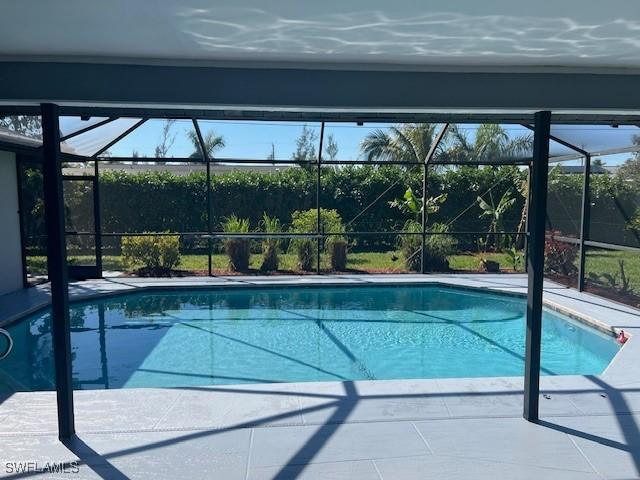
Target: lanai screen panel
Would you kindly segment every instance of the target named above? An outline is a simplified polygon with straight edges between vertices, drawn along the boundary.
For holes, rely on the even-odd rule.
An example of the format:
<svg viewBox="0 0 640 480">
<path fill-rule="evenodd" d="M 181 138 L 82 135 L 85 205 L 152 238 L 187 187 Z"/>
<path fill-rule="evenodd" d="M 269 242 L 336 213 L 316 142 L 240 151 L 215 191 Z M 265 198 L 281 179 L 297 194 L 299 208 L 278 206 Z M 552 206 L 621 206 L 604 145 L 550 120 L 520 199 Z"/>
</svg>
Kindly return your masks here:
<svg viewBox="0 0 640 480">
<path fill-rule="evenodd" d="M 321 127 L 320 122 L 236 120 L 198 120 L 205 143 L 218 144 L 211 158 L 219 162 L 232 161 L 248 161 L 253 160 L 257 162 L 271 161 L 284 162 L 298 161 L 303 162 L 317 162 Z"/>
<path fill-rule="evenodd" d="M 61 116 L 59 119 L 59 127 L 61 138 L 78 132 L 82 130 L 96 125 L 104 121 L 108 120 L 108 117 L 93 116 L 89 117 L 69 116 Z"/>
<path fill-rule="evenodd" d="M 138 123 L 142 119 L 138 118 L 120 118 L 111 122 L 61 142 L 61 151 L 65 153 L 89 157 L 100 151 L 104 147 Z M 102 154 L 105 156 L 110 154 L 109 149 Z"/>
<path fill-rule="evenodd" d="M 570 125 L 554 124 L 551 128 L 552 135 L 594 155 L 619 150 L 627 149 L 635 147 L 640 151 L 640 128 L 632 125 L 621 125 L 617 126 L 605 125 L 584 125 L 580 124 Z"/>
</svg>

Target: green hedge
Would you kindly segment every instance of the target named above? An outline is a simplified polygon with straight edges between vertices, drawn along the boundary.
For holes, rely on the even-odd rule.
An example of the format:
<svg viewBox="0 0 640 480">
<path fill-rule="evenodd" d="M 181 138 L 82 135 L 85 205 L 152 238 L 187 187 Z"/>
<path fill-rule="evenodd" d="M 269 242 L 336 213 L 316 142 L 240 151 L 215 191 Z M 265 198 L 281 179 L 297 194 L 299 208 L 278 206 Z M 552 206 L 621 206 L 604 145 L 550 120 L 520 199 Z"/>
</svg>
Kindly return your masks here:
<svg viewBox="0 0 640 480">
<path fill-rule="evenodd" d="M 103 232 L 170 231 L 202 231 L 206 229 L 206 179 L 204 173 L 199 172 L 181 176 L 164 173 L 129 174 L 121 172 L 105 172 L 100 176 Z M 420 169 L 409 170 L 395 166 L 351 166 L 340 168 L 326 168 L 322 170 L 321 203 L 323 208 L 337 210 L 350 231 L 398 231 L 409 217 L 391 208 L 388 202 L 401 196 L 408 186 L 420 192 L 422 179 Z M 293 211 L 314 208 L 316 201 L 315 172 L 297 168 L 292 168 L 272 173 L 234 172 L 212 176 L 213 229 L 220 229 L 221 221 L 233 214 L 241 218 L 248 218 L 253 229 L 258 228 L 263 212 L 279 219 L 285 229 L 289 228 Z M 449 197 L 442 209 L 430 218 L 431 222 L 447 223 L 462 214 L 451 226 L 451 231 L 486 230 L 488 226 L 487 218 L 480 218 L 481 209 L 476 205 L 476 197 L 498 182 L 492 193 L 498 198 L 510 187 L 518 201 L 505 220 L 506 229 L 516 230 L 524 200 L 514 187 L 514 178 L 521 178 L 523 174 L 515 168 L 483 169 L 464 168 L 456 171 L 432 172 L 428 177 L 428 189 L 433 196 L 447 190 Z M 390 246 L 396 241 L 393 235 L 379 238 L 359 237 L 361 247 L 373 247 L 379 244 Z M 80 199 L 72 208 L 88 209 L 91 205 Z M 379 201 L 375 200 L 386 191 Z"/>
<path fill-rule="evenodd" d="M 203 171 L 181 176 L 166 172 L 133 174 L 117 171 L 103 171 L 100 176 L 102 232 L 135 232 L 152 231 L 190 232 L 206 230 L 206 177 Z M 323 167 L 321 187 L 321 203 L 323 208 L 337 210 L 348 231 L 398 231 L 410 217 L 389 206 L 390 201 L 401 197 L 409 185 L 416 192 L 422 191 L 422 175 L 420 167 L 378 166 Z M 279 219 L 284 231 L 289 228 L 293 211 L 314 208 L 316 204 L 316 171 L 300 168 L 288 168 L 268 173 L 246 172 L 232 172 L 212 176 L 213 229 L 220 230 L 222 220 L 233 214 L 249 219 L 252 230 L 258 230 L 263 213 Z M 445 191 L 449 196 L 440 211 L 429 216 L 429 223 L 450 223 L 449 231 L 488 231 L 490 218 L 480 216 L 482 211 L 475 200 L 493 186 L 492 192 L 496 202 L 508 188 L 517 200 L 504 219 L 504 230 L 516 230 L 525 200 L 516 186 L 527 176 L 525 172 L 514 167 L 484 168 L 463 167 L 455 170 L 430 170 L 428 177 L 428 195 L 434 196 Z M 626 228 L 625 216 L 632 217 L 640 200 L 640 191 L 611 175 L 594 175 L 592 181 L 593 222 L 592 239 L 630 245 L 639 245 L 632 231 Z M 558 175 L 552 172 L 549 192 L 549 227 L 571 234 L 579 224 L 582 181 L 581 175 Z M 92 205 L 90 194 L 79 182 L 70 182 L 65 193 L 68 216 L 75 223 L 70 226 L 79 231 L 91 229 Z M 29 169 L 23 196 L 27 233 L 32 235 L 43 232 L 39 173 Z M 394 235 L 376 237 L 357 237 L 356 249 L 392 248 L 397 240 Z M 476 236 L 457 236 L 461 248 L 474 248 Z M 387 190 L 370 208 L 363 210 Z"/>
<path fill-rule="evenodd" d="M 591 239 L 597 241 L 637 247 L 640 247 L 640 238 L 638 232 L 628 228 L 631 220 L 640 208 L 640 188 L 634 181 L 625 181 L 620 176 L 601 174 L 591 174 L 590 181 L 591 220 L 589 227 Z M 557 230 L 567 235 L 579 236 L 582 200 L 583 180 L 583 175 L 560 174 L 557 169 L 550 173 L 549 184 L 548 207 L 548 229 Z"/>
</svg>

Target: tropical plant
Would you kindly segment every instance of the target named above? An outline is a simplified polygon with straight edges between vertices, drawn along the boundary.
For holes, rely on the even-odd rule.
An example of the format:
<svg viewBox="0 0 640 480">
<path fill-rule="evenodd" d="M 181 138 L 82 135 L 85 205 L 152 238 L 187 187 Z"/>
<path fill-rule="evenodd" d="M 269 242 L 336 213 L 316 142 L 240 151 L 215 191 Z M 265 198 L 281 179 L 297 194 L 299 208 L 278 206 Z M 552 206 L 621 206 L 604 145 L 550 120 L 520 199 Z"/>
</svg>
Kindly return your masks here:
<svg viewBox="0 0 640 480">
<path fill-rule="evenodd" d="M 508 210 L 515 204 L 515 198 L 513 198 L 511 190 L 506 190 L 496 205 L 492 192 L 489 192 L 489 202 L 485 201 L 481 196 L 476 197 L 478 204 L 483 211 L 481 216 L 488 216 L 491 220 L 489 234 L 487 237 L 487 247 L 492 245 L 496 248 L 503 246 L 506 242 L 507 238 L 503 238 L 501 242 L 498 239 L 498 232 L 503 230 L 503 217 Z M 489 239 L 492 235 L 492 240 Z"/>
<path fill-rule="evenodd" d="M 290 242 L 290 250 L 294 252 L 297 258 L 297 269 L 304 271 L 312 271 L 314 264 L 314 259 L 316 254 L 313 240 L 306 238 L 297 238 Z"/>
<path fill-rule="evenodd" d="M 519 266 L 520 266 L 523 259 L 522 255 L 515 246 L 513 246 L 504 252 L 509 260 L 509 263 L 513 269 L 513 271 L 517 271 Z"/>
<path fill-rule="evenodd" d="M 348 243 L 345 237 L 340 237 L 331 241 L 327 246 L 328 251 L 332 270 L 337 271 L 345 271 L 347 264 L 347 257 Z"/>
<path fill-rule="evenodd" d="M 487 249 L 487 245 L 488 245 L 486 237 L 478 237 L 477 240 L 478 253 L 486 253 Z"/>
<path fill-rule="evenodd" d="M 575 263 L 580 245 L 560 241 L 556 238 L 559 232 L 554 231 L 546 238 L 545 245 L 545 272 L 559 274 L 565 276 L 573 276 L 578 272 Z"/>
<path fill-rule="evenodd" d="M 420 234 L 422 233 L 422 227 L 421 223 L 415 220 L 407 220 L 402 228 L 405 235 L 397 235 L 397 246 L 401 253 L 404 259 L 405 265 L 408 270 L 417 272 L 421 270 L 421 255 L 422 238 Z"/>
<path fill-rule="evenodd" d="M 423 199 L 415 194 L 409 186 L 402 198 L 389 202 L 390 206 L 398 209 L 405 213 L 409 213 L 414 216 L 414 220 L 409 220 L 404 224 L 403 231 L 412 235 L 398 235 L 398 246 L 404 256 L 406 266 L 409 270 L 416 271 L 421 270 L 421 259 L 419 254 L 422 247 L 422 237 L 416 233 L 422 233 L 422 223 L 418 220 L 423 212 Z M 434 235 L 428 237 L 425 243 L 425 266 L 431 271 L 436 270 L 441 271 L 449 269 L 445 256 L 449 254 L 447 247 L 453 239 L 449 236 Z M 434 197 L 429 197 L 424 201 L 425 213 L 424 221 L 426 226 L 430 214 L 436 213 L 447 198 L 447 194 L 441 194 Z M 447 225 L 436 224 L 430 230 L 440 233 L 447 231 Z"/>
<path fill-rule="evenodd" d="M 340 216 L 336 210 L 324 209 L 320 209 L 320 224 L 318 227 L 318 213 L 316 208 L 303 211 L 295 211 L 292 215 L 292 220 L 290 231 L 294 233 L 307 234 L 312 234 L 316 232 L 324 232 L 333 234 L 326 237 L 324 248 L 330 252 L 336 252 L 337 256 L 344 254 L 345 259 L 344 263 L 346 267 L 346 249 L 342 252 L 339 246 L 334 248 L 333 243 L 344 243 L 346 248 L 346 237 L 337 234 L 344 233 L 345 229 Z M 313 239 L 306 237 L 298 237 L 291 240 L 289 249 L 296 253 L 298 260 L 298 266 L 301 270 L 308 271 L 312 269 L 315 255 L 313 254 L 315 242 Z M 335 262 L 337 266 L 341 266 L 342 261 L 337 258 L 331 262 Z"/>
<path fill-rule="evenodd" d="M 516 157 L 530 152 L 533 144 L 533 135 L 529 134 L 517 137 L 512 139 L 506 130 L 499 124 L 482 124 L 476 129 L 474 139 L 470 140 L 465 127 L 458 125 L 451 125 L 448 130 L 443 155 L 450 161 L 459 163 L 480 162 L 485 162 L 489 163 L 493 160 Z"/>
<path fill-rule="evenodd" d="M 142 236 L 126 236 L 122 237 L 121 244 L 122 253 L 125 264 L 128 268 L 133 269 L 137 268 L 139 274 L 144 275 L 160 276 L 169 275 L 174 268 L 180 263 L 179 239 L 179 235 L 155 235 L 146 234 Z"/>
<path fill-rule="evenodd" d="M 392 126 L 387 130 L 377 129 L 367 135 L 363 140 L 360 147 L 363 154 L 368 161 L 395 161 L 411 163 L 424 163 L 435 140 L 437 125 L 428 123 L 415 123 Z"/>
<path fill-rule="evenodd" d="M 277 271 L 279 264 L 279 259 L 278 255 L 281 241 L 278 237 L 265 237 L 262 243 L 262 249 L 263 259 L 260 270 L 265 271 Z M 270 217 L 264 212 L 261 226 L 265 233 L 277 233 L 281 232 L 281 224 L 278 218 Z"/>
<path fill-rule="evenodd" d="M 426 271 L 435 272 L 449 271 L 449 263 L 447 257 L 454 253 L 457 243 L 454 237 L 446 234 L 449 227 L 445 224 L 436 223 L 431 228 L 426 237 L 424 254 L 425 256 L 425 267 Z M 398 235 L 397 240 L 397 246 L 401 253 L 405 263 L 406 268 L 411 271 L 421 271 L 422 263 L 421 257 L 422 243 L 422 224 L 415 220 L 408 220 L 403 227 L 403 231 L 407 235 Z"/>
<path fill-rule="evenodd" d="M 425 266 L 427 271 L 432 271 L 441 272 L 449 270 L 448 256 L 454 253 L 457 245 L 457 241 L 453 236 L 445 234 L 450 231 L 448 225 L 440 223 L 434 223 L 431 227 L 427 235 L 425 245 Z"/>
<path fill-rule="evenodd" d="M 224 238 L 223 243 L 224 250 L 229 260 L 229 266 L 232 271 L 247 271 L 249 267 L 250 255 L 250 240 L 246 238 L 234 236 Z M 244 234 L 248 234 L 250 229 L 248 220 L 239 218 L 235 215 L 231 215 L 224 220 L 222 226 L 224 233 Z"/>
<path fill-rule="evenodd" d="M 226 146 L 223 136 L 217 135 L 214 131 L 210 130 L 203 135 L 203 142 L 208 159 L 214 158 L 215 152 Z M 190 158 L 202 158 L 201 146 L 196 132 L 191 130 L 187 134 L 193 145 L 194 151 L 190 154 Z"/>
<path fill-rule="evenodd" d="M 423 211 L 423 204 L 422 197 L 417 196 L 410 187 L 406 190 L 402 199 L 397 199 L 388 203 L 392 208 L 397 208 L 404 212 L 413 214 L 417 219 Z M 427 220 L 429 215 L 438 212 L 441 205 L 447 200 L 447 194 L 442 194 L 432 197 L 428 197 L 424 203 L 426 208 Z"/>
<path fill-rule="evenodd" d="M 527 220 L 529 199 L 529 184 L 528 179 L 515 179 L 517 191 L 524 200 L 521 210 L 519 223 L 516 231 L 519 233 L 514 240 L 515 245 L 519 248 L 523 248 L 525 243 L 525 236 L 527 224 Z"/>
</svg>

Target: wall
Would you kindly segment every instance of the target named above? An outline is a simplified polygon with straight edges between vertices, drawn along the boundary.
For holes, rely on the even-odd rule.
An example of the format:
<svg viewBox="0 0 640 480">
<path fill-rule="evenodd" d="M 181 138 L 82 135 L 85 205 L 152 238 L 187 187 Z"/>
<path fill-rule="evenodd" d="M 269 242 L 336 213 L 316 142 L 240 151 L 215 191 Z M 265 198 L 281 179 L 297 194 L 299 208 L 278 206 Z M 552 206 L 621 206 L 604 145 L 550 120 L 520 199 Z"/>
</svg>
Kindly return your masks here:
<svg viewBox="0 0 640 480">
<path fill-rule="evenodd" d="M 14 153 L 0 151 L 0 270 L 0 295 L 22 288 L 22 268 L 20 234 L 18 210 L 18 197 L 16 163 Z"/>
</svg>

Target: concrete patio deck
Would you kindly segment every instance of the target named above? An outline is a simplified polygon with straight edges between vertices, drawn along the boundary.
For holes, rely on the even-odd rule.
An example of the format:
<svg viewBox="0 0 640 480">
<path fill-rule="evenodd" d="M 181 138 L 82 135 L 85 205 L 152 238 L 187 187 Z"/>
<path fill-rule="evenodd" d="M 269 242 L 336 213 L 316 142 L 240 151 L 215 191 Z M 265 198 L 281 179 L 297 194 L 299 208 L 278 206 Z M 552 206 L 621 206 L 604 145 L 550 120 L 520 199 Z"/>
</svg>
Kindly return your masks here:
<svg viewBox="0 0 640 480">
<path fill-rule="evenodd" d="M 636 310 L 551 283 L 545 283 L 545 300 L 564 310 L 630 332 L 633 336 L 602 375 L 542 377 L 541 422 L 533 425 L 522 419 L 523 378 L 402 380 L 249 385 L 164 389 L 132 389 L 77 391 L 75 395 L 78 438 L 66 446 L 57 440 L 55 394 L 51 392 L 16 393 L 0 398 L 0 478 L 209 478 L 232 479 L 300 478 L 325 479 L 460 479 L 477 478 L 540 479 L 617 479 L 640 478 L 640 376 L 636 370 L 640 359 L 640 315 Z M 117 279 L 75 283 L 70 287 L 74 298 L 163 285 L 198 287 L 300 283 L 387 282 L 437 282 L 520 293 L 525 292 L 526 278 L 520 275 L 419 275 L 354 277 L 345 275 L 313 277 L 244 277 L 157 279 Z M 0 297 L 0 321 L 8 322 L 22 313 L 46 305 L 48 297 L 46 286 Z M 69 473 L 48 474 L 39 471 L 66 461 Z M 30 472 L 17 472 L 18 462 Z"/>
</svg>

